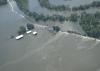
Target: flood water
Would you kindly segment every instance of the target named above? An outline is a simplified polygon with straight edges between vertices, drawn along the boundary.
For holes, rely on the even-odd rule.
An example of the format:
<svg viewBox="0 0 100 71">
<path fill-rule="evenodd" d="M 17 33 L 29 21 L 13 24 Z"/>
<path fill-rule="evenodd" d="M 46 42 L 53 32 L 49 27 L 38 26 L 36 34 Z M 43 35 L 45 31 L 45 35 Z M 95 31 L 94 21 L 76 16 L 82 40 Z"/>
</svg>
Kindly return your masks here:
<svg viewBox="0 0 100 71">
<path fill-rule="evenodd" d="M 14 35 L 15 36 L 17 31 L 15 30 L 18 30 L 18 27 L 25 24 L 25 20 L 23 19 L 21 19 L 23 18 L 18 15 L 12 12 L 10 6 L 8 5 L 4 5 L 6 6 L 1 6 L 0 9 L 0 65 L 6 61 L 4 60 L 9 60 L 9 55 L 8 57 L 9 52 L 9 48 L 10 49 L 14 47 L 16 48 L 16 45 L 15 44 L 17 43 L 12 43 L 16 41 L 12 41 L 10 38 L 11 35 Z M 15 46 L 13 46 L 14 44 Z"/>
</svg>

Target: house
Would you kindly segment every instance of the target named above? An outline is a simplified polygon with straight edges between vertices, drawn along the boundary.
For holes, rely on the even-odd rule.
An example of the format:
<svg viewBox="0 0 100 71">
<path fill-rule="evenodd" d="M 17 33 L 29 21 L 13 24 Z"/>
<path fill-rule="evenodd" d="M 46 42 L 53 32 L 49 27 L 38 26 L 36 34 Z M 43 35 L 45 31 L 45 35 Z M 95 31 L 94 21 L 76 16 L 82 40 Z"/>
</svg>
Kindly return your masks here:
<svg viewBox="0 0 100 71">
<path fill-rule="evenodd" d="M 35 31 L 31 34 L 36 35 L 37 35 L 37 32 Z"/>
<path fill-rule="evenodd" d="M 30 31 L 32 30 L 28 31 L 25 33 L 29 34 L 33 31 Z"/>
<path fill-rule="evenodd" d="M 24 37 L 24 35 L 20 35 L 14 38 L 16 39 L 17 40 L 18 40 Z"/>
</svg>

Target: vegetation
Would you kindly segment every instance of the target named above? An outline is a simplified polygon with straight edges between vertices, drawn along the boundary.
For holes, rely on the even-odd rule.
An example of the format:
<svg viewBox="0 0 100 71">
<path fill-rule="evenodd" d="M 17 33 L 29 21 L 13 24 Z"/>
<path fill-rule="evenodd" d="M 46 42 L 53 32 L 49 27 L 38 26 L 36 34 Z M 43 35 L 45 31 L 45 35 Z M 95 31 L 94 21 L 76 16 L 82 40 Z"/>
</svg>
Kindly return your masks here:
<svg viewBox="0 0 100 71">
<path fill-rule="evenodd" d="M 71 21 L 76 22 L 78 18 L 78 17 L 77 13 L 73 13 L 72 15 L 71 13 L 70 20 Z"/>
<path fill-rule="evenodd" d="M 81 35 L 81 34 L 75 31 L 68 30 L 67 32 L 69 33 L 73 33 L 76 34 Z"/>
<path fill-rule="evenodd" d="M 100 17 L 100 13 L 98 12 L 94 14 L 92 14 L 82 13 L 80 19 L 80 24 L 85 32 L 86 32 L 88 36 L 96 38 L 99 38 L 100 36 L 100 19 L 99 21 Z M 78 17 L 77 14 L 70 14 L 72 15 L 68 18 L 69 17 L 65 17 L 60 15 L 56 15 L 50 16 L 48 15 L 44 16 L 43 14 L 39 14 L 35 12 L 31 13 L 27 8 L 27 0 L 16 0 L 17 3 L 20 9 L 27 15 L 33 18 L 34 18 L 35 21 L 49 21 L 47 20 L 56 21 L 60 21 L 61 22 L 69 19 L 71 21 L 76 22 Z M 95 1 L 90 4 L 88 5 L 82 5 L 78 7 L 73 7 L 72 9 L 73 11 L 84 10 L 88 9 L 92 7 L 100 7 L 100 1 Z M 24 34 L 26 31 L 25 27 L 20 27 L 20 31 L 19 29 L 18 34 Z M 60 27 L 56 26 L 53 26 L 53 30 L 56 32 L 60 31 Z M 44 0 L 43 1 L 46 1 L 44 3 L 47 3 L 45 4 L 41 5 L 44 7 L 47 7 L 51 9 L 51 7 L 47 6 L 50 4 L 47 4 L 48 3 L 47 0 Z M 40 1 L 42 1 L 43 0 L 39 0 Z M 61 10 L 60 8 L 59 10 Z M 52 7 L 53 9 L 53 6 Z M 31 28 L 32 30 L 32 27 Z"/>
<path fill-rule="evenodd" d="M 80 24 L 85 32 L 86 32 L 88 36 L 96 38 L 100 38 L 100 22 L 99 17 L 100 19 L 100 13 L 96 12 L 98 13 L 92 14 L 82 13 L 81 18 Z"/>
<path fill-rule="evenodd" d="M 44 21 L 44 22 L 49 20 L 53 21 L 57 21 L 57 20 L 61 22 L 68 19 L 67 18 L 67 17 L 62 16 L 58 15 L 54 15 L 52 16 L 46 15 L 44 16 L 43 14 L 39 14 L 35 12 L 31 13 L 33 12 L 30 12 L 26 6 L 27 6 L 27 0 L 16 0 L 18 7 L 19 5 L 20 11 L 21 9 L 24 13 L 32 18 L 34 18 L 35 21 Z M 47 0 L 45 0 L 45 1 L 46 1 Z"/>
<path fill-rule="evenodd" d="M 77 14 L 71 14 L 71 16 L 70 17 L 65 17 L 60 15 L 53 15 L 53 16 L 45 15 L 45 16 L 43 14 L 39 14 L 35 12 L 32 13 L 32 12 L 29 11 L 28 8 L 27 8 L 28 6 L 27 5 L 29 5 L 27 4 L 28 3 L 27 0 L 15 0 L 17 3 L 19 7 L 27 15 L 31 17 L 34 18 L 35 21 L 44 21 L 44 22 L 49 20 L 51 20 L 51 21 L 58 21 L 61 22 L 69 19 L 70 21 L 76 22 L 77 21 Z M 91 7 L 100 7 L 100 1 L 94 1 L 94 2 L 92 2 L 91 4 L 88 4 L 88 5 L 82 5 L 78 7 L 74 7 L 72 8 L 73 11 L 77 11 L 77 10 L 85 10 Z M 48 7 L 49 8 L 49 3 L 48 0 L 39 0 L 40 4 L 42 7 Z M 51 10 L 52 8 L 57 8 L 52 5 L 50 7 Z M 57 6 L 58 9 L 55 9 L 55 10 L 62 10 L 59 8 L 59 6 Z M 62 6 L 61 8 L 65 6 Z M 51 7 L 53 7 L 51 8 Z"/>
<path fill-rule="evenodd" d="M 57 6 L 50 4 L 48 0 L 38 0 L 41 6 L 42 7 L 49 8 L 47 9 L 59 11 L 69 10 L 70 12 L 71 8 L 68 6 L 63 6 L 65 5 Z"/>
<path fill-rule="evenodd" d="M 29 24 L 28 22 L 27 27 L 27 29 L 30 30 L 34 29 L 34 25 L 33 24 Z"/>
<path fill-rule="evenodd" d="M 53 26 L 53 30 L 56 32 L 59 32 L 60 31 L 60 27 L 58 26 Z"/>
<path fill-rule="evenodd" d="M 18 31 L 18 35 L 20 35 L 26 33 L 26 28 L 24 26 L 20 26 L 19 30 Z"/>
<path fill-rule="evenodd" d="M 98 8 L 96 7 L 100 7 L 100 1 L 93 1 L 93 2 L 87 5 L 81 5 L 78 7 L 74 7 L 73 6 L 72 11 L 84 10 L 88 9 L 92 7 L 94 8 L 94 7 Z"/>
<path fill-rule="evenodd" d="M 60 11 L 66 11 L 64 10 L 70 11 L 71 9 L 69 6 L 63 6 L 65 5 L 59 6 L 57 6 L 50 4 L 48 0 L 38 0 L 41 6 L 47 8 L 51 10 Z M 72 7 L 72 12 L 73 11 L 84 10 L 88 9 L 92 7 L 100 7 L 100 1 L 93 1 L 93 2 L 87 5 L 81 5 L 78 7 Z"/>
<path fill-rule="evenodd" d="M 0 5 L 4 5 L 7 4 L 7 0 L 0 0 Z"/>
</svg>

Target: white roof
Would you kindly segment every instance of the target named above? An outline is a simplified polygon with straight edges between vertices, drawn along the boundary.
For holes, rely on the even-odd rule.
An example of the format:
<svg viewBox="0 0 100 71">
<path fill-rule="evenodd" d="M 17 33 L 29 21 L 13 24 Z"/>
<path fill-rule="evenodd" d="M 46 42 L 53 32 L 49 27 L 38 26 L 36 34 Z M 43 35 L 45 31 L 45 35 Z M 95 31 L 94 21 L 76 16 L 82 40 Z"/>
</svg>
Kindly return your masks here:
<svg viewBox="0 0 100 71">
<path fill-rule="evenodd" d="M 17 39 L 17 40 L 22 38 L 24 35 L 20 35 L 14 38 Z"/>
<path fill-rule="evenodd" d="M 38 33 L 35 31 L 34 30 L 33 35 L 36 35 Z"/>
<path fill-rule="evenodd" d="M 25 32 L 28 34 L 32 32 L 31 30 L 29 31 Z"/>
</svg>

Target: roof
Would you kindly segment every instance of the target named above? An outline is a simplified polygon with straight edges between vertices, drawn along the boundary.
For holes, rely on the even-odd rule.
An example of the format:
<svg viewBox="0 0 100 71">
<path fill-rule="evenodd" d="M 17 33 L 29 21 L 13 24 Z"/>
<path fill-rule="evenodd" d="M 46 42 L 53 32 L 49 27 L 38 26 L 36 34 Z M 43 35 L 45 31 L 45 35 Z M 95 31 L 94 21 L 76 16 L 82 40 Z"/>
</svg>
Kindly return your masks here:
<svg viewBox="0 0 100 71">
<path fill-rule="evenodd" d="M 28 34 L 32 32 L 31 30 L 29 31 L 25 32 Z"/>
<path fill-rule="evenodd" d="M 38 33 L 35 31 L 34 30 L 33 35 L 36 35 Z"/>
<path fill-rule="evenodd" d="M 14 38 L 17 40 L 23 38 L 24 35 L 20 35 Z"/>
</svg>

